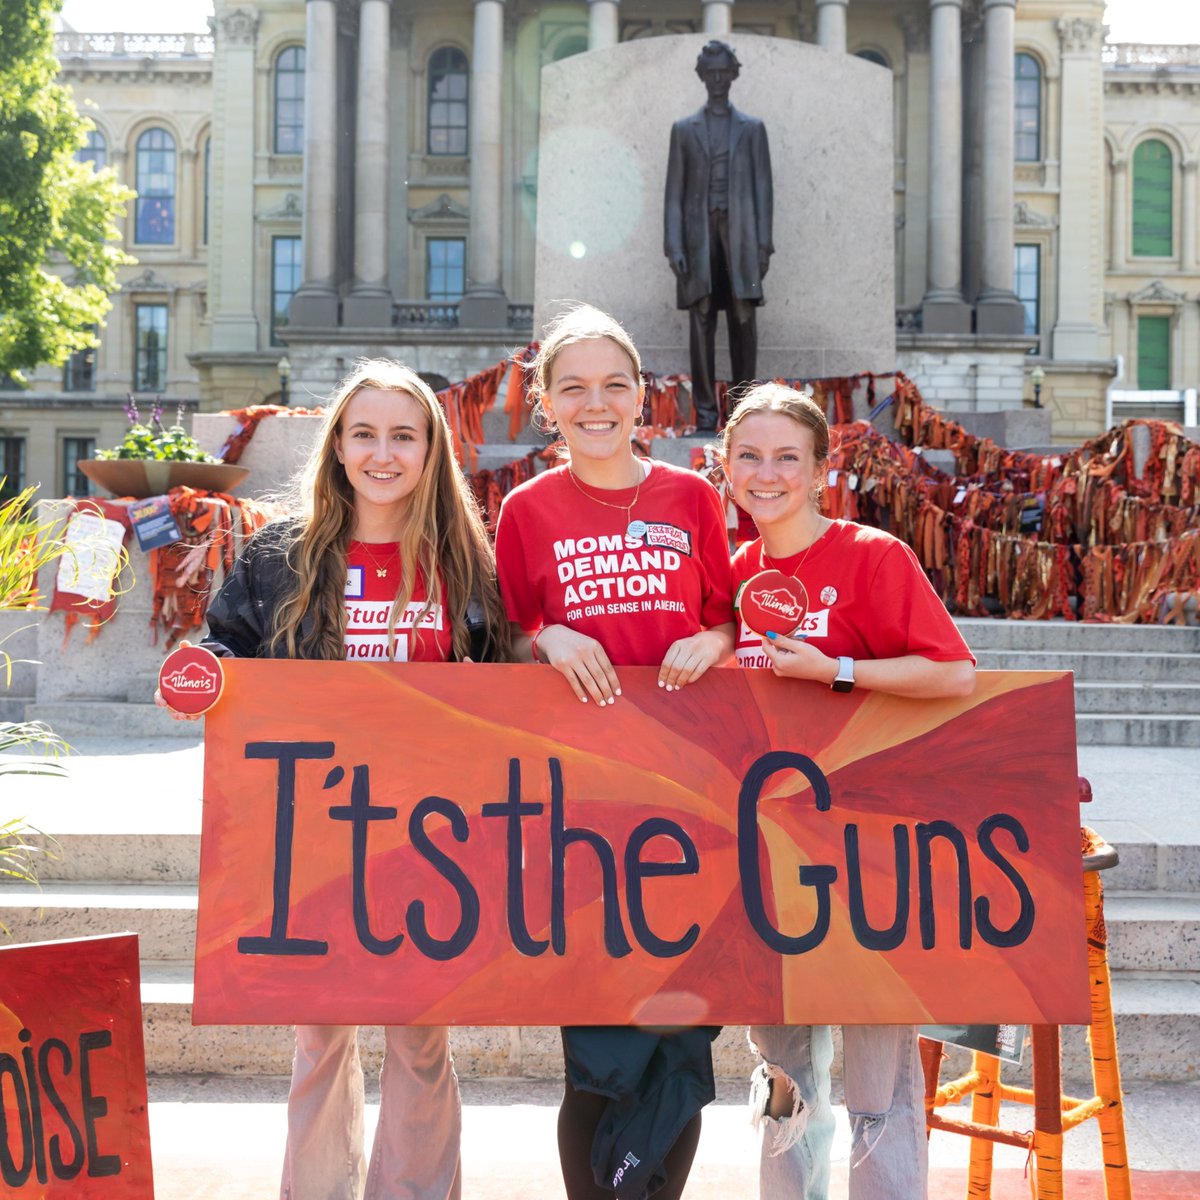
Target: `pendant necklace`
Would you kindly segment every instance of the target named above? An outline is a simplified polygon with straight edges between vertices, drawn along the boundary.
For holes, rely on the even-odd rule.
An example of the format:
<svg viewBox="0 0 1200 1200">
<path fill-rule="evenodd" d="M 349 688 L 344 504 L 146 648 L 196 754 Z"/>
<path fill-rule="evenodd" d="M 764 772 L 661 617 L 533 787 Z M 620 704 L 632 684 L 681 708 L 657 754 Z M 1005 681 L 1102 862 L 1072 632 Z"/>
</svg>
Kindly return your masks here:
<svg viewBox="0 0 1200 1200">
<path fill-rule="evenodd" d="M 360 542 L 359 544 L 375 568 L 376 577 L 381 579 L 387 577 L 388 571 L 388 566 L 381 566 L 379 561 L 374 554 L 368 547 L 366 543 Z"/>
<path fill-rule="evenodd" d="M 617 504 L 601 499 L 585 489 L 582 483 L 578 480 L 568 463 L 567 467 L 568 475 L 580 494 L 598 504 L 624 512 L 626 520 L 625 538 L 641 540 L 645 537 L 647 530 L 645 522 L 631 520 L 632 511 L 638 500 L 642 483 L 647 476 L 643 473 L 640 460 L 634 459 L 640 473 L 633 497 L 629 504 Z"/>
<path fill-rule="evenodd" d="M 826 530 L 821 530 L 804 551 L 800 559 L 792 570 L 788 574 L 793 578 L 798 578 L 798 573 L 817 542 L 823 537 Z M 760 542 L 760 571 L 766 569 L 776 570 L 783 574 L 779 567 L 769 558 Z"/>
</svg>

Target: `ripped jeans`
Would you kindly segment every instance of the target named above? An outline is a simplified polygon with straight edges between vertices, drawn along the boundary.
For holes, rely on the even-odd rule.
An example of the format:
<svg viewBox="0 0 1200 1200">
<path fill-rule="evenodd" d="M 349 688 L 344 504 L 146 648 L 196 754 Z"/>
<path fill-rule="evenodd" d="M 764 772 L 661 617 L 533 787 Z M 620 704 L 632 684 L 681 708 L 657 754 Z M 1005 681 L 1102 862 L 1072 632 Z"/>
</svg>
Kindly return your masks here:
<svg viewBox="0 0 1200 1200">
<path fill-rule="evenodd" d="M 925 1126 L 924 1087 L 915 1026 L 843 1026 L 845 1099 L 851 1122 L 849 1200 L 925 1200 L 927 1184 L 927 1142 Z M 764 1118 L 759 1193 L 762 1200 L 828 1200 L 834 1123 L 830 1094 L 830 1069 L 833 1055 L 831 1029 L 827 1026 L 752 1026 L 749 1041 L 766 1062 L 755 1073 L 754 1100 L 762 1097 L 762 1078 L 780 1072 L 793 1082 L 803 1106 L 791 1120 Z"/>
</svg>

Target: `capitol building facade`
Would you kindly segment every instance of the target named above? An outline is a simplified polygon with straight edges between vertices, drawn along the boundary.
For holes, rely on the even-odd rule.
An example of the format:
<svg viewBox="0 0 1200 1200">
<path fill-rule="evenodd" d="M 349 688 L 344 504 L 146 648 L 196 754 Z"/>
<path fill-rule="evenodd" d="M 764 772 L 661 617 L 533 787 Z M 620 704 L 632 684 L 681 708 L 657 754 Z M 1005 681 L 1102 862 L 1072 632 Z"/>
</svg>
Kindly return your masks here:
<svg viewBox="0 0 1200 1200">
<path fill-rule="evenodd" d="M 531 339 L 537 230 L 540 72 L 544 65 L 633 39 L 705 32 L 737 45 L 739 33 L 798 40 L 869 59 L 893 76 L 896 360 L 938 407 L 957 411 L 1020 407 L 1039 399 L 1052 414 L 1054 440 L 1074 444 L 1132 411 L 1193 421 L 1200 376 L 1200 47 L 1106 45 L 1102 0 L 589 0 L 216 0 L 212 31 L 181 36 L 62 32 L 57 43 L 62 77 L 95 127 L 82 154 L 137 191 L 123 222 L 124 245 L 137 262 L 125 269 L 97 349 L 33 374 L 27 390 L 0 380 L 0 470 L 11 488 L 40 481 L 45 496 L 87 492 L 73 462 L 120 438 L 125 398 L 210 410 L 268 402 L 317 403 L 352 360 L 370 352 L 401 357 L 438 387 L 491 365 Z M 631 273 L 667 270 L 660 261 L 622 264 Z"/>
</svg>

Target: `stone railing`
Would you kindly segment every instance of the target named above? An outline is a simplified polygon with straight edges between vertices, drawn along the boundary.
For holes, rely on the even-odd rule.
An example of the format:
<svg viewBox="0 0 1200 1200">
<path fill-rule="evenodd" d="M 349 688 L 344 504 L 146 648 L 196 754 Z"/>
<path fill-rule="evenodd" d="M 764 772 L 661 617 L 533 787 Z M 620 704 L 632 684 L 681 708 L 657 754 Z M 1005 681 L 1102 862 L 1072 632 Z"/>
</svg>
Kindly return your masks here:
<svg viewBox="0 0 1200 1200">
<path fill-rule="evenodd" d="M 922 331 L 922 310 L 919 306 L 914 308 L 898 308 L 895 313 L 896 325 L 896 333 L 917 333 Z"/>
<path fill-rule="evenodd" d="M 533 304 L 509 304 L 508 309 L 508 323 L 511 328 L 523 330 L 532 329 L 533 317 Z"/>
<path fill-rule="evenodd" d="M 1102 59 L 1105 66 L 1132 67 L 1200 67 L 1200 46 L 1188 44 L 1110 43 L 1103 48 Z"/>
<path fill-rule="evenodd" d="M 431 301 L 419 302 L 403 301 L 393 304 L 393 325 L 403 328 L 425 327 L 434 328 L 446 328 L 457 327 L 459 323 L 459 303 L 435 302 Z"/>
<path fill-rule="evenodd" d="M 214 37 L 210 34 L 188 33 L 149 34 L 60 32 L 56 36 L 56 51 L 60 60 L 83 58 L 212 58 L 214 50 Z"/>
</svg>

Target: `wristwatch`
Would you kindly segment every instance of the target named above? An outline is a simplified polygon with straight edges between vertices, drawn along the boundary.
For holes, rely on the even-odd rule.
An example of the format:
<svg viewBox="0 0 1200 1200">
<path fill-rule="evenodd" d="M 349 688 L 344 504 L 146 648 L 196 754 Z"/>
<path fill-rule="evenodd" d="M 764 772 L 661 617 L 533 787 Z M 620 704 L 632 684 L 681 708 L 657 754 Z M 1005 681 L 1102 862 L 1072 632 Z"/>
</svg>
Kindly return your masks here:
<svg viewBox="0 0 1200 1200">
<path fill-rule="evenodd" d="M 834 692 L 851 692 L 855 687 L 854 664 L 854 658 L 839 655 L 838 660 L 838 671 L 830 686 Z"/>
</svg>

